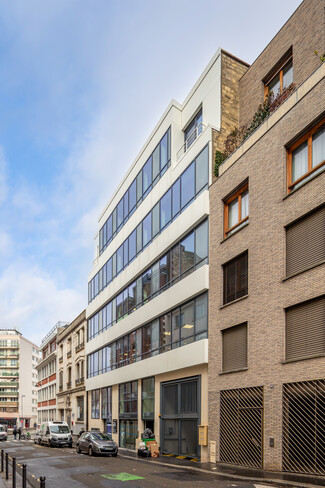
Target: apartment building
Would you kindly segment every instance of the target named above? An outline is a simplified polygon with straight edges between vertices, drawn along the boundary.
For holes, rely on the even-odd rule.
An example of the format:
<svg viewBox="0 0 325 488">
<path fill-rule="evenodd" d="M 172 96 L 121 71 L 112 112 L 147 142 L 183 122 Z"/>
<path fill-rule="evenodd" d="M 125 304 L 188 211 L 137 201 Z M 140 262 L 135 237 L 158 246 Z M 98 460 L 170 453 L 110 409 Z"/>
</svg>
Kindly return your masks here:
<svg viewBox="0 0 325 488">
<path fill-rule="evenodd" d="M 85 375 L 85 337 L 87 326 L 85 309 L 81 314 L 66 327 L 60 330 L 57 337 L 58 359 L 58 385 L 57 398 L 58 420 L 66 421 L 73 433 L 78 434 L 82 429 L 86 430 L 86 420 Z"/>
<path fill-rule="evenodd" d="M 172 100 L 100 217 L 96 242 L 96 255 L 93 268 L 89 276 L 89 303 L 87 308 L 88 330 L 86 349 L 88 364 L 86 387 L 88 394 L 88 426 L 111 432 L 120 447 L 135 449 L 145 427 L 153 430 L 162 452 L 208 459 L 207 441 L 199 445 L 198 425 L 207 425 L 208 419 L 207 395 L 208 391 L 208 301 L 209 277 L 208 266 L 209 186 L 212 180 L 213 151 L 223 127 L 235 128 L 238 118 L 238 106 L 228 107 L 224 84 L 229 81 L 228 92 L 237 91 L 239 79 L 247 69 L 247 64 L 219 49 L 183 103 Z"/>
<path fill-rule="evenodd" d="M 271 91 L 278 97 L 278 108 L 219 166 L 219 176 L 210 188 L 210 243 L 209 336 L 209 461 L 278 471 L 325 475 L 324 437 L 325 433 L 325 345 L 324 341 L 325 315 L 325 66 L 315 54 L 315 49 L 323 53 L 325 45 L 324 2 L 319 0 L 305 0 L 242 77 L 239 82 L 239 127 L 250 125 L 255 113 Z M 284 96 L 287 86 L 291 91 Z"/>
<path fill-rule="evenodd" d="M 35 425 L 37 418 L 37 378 L 36 369 L 39 358 L 39 348 L 24 337 L 17 330 L 7 329 L 0 329 L 0 423 L 5 425 L 10 428 L 17 426 L 29 428 Z"/>
<path fill-rule="evenodd" d="M 43 422 L 48 421 L 57 420 L 57 403 L 56 399 L 57 389 L 57 336 L 69 323 L 59 321 L 49 332 L 43 339 L 40 347 L 41 353 L 41 358 L 39 364 L 37 365 L 38 381 L 38 385 L 37 422 L 39 425 Z"/>
</svg>

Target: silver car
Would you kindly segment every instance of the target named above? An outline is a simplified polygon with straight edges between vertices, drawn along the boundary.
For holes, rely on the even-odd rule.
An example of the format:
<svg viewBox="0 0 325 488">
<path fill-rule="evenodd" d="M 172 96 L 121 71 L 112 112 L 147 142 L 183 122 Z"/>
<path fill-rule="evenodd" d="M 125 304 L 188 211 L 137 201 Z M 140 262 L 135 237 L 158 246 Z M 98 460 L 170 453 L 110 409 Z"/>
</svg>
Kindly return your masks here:
<svg viewBox="0 0 325 488">
<path fill-rule="evenodd" d="M 108 434 L 97 432 L 83 432 L 79 438 L 76 445 L 76 449 L 78 453 L 85 451 L 91 456 L 95 454 L 100 454 L 111 455 L 116 457 L 118 453 L 118 447 L 116 442 L 112 440 L 112 437 Z"/>
<path fill-rule="evenodd" d="M 0 441 L 6 441 L 7 439 L 7 433 L 3 425 L 0 425 Z"/>
</svg>

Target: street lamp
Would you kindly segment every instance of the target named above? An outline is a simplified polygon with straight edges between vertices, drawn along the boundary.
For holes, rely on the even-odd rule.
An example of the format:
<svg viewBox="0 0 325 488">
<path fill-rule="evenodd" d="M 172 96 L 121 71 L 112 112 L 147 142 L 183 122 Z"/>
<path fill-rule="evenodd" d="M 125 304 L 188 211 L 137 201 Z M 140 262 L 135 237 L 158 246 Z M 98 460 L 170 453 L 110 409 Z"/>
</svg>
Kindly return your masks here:
<svg viewBox="0 0 325 488">
<path fill-rule="evenodd" d="M 23 421 L 23 400 L 26 395 L 22 394 L 24 395 L 21 395 L 21 415 Z M 23 422 L 23 428 L 24 426 L 24 420 Z"/>
</svg>

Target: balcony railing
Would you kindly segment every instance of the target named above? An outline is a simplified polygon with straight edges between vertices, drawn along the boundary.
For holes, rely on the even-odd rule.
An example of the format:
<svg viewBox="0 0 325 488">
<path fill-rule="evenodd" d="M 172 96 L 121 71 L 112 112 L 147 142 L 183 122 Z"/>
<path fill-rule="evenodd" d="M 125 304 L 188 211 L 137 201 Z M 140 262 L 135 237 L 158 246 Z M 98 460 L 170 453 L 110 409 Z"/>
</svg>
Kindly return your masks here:
<svg viewBox="0 0 325 488">
<path fill-rule="evenodd" d="M 206 127 L 203 123 L 200 123 L 194 128 L 192 132 L 188 134 L 186 139 L 184 143 L 178 151 L 177 154 L 177 160 L 179 160 L 194 142 L 202 133 Z"/>
<path fill-rule="evenodd" d="M 75 349 L 76 353 L 77 352 L 84 348 L 84 342 L 83 342 L 79 344 L 78 344 Z"/>
<path fill-rule="evenodd" d="M 70 389 L 71 387 L 71 382 L 67 382 L 67 389 Z"/>
<path fill-rule="evenodd" d="M 68 358 L 71 357 L 72 352 L 71 351 L 71 350 L 67 352 L 67 356 Z"/>
<path fill-rule="evenodd" d="M 76 378 L 75 383 L 76 385 L 80 385 L 84 383 L 84 377 L 82 377 L 77 379 Z"/>
<path fill-rule="evenodd" d="M 59 361 L 60 363 L 63 362 L 63 356 L 61 356 L 60 358 L 59 356 Z"/>
</svg>

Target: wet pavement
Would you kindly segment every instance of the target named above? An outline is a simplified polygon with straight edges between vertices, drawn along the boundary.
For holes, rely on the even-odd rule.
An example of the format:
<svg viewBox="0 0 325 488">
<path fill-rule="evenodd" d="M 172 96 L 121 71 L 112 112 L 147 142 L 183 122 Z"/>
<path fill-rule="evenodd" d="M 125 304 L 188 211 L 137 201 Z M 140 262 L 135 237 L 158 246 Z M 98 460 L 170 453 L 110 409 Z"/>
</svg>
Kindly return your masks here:
<svg viewBox="0 0 325 488">
<path fill-rule="evenodd" d="M 325 478 L 277 473 L 269 473 L 259 470 L 248 469 L 207 463 L 194 462 L 190 460 L 173 457 L 161 456 L 157 458 L 138 458 L 135 452 L 121 449 L 117 458 L 109 457 L 90 457 L 85 454 L 77 454 L 74 448 L 51 448 L 37 445 L 30 441 L 17 441 L 9 440 L 0 446 L 11 456 L 15 456 L 18 464 L 27 463 L 28 481 L 32 487 L 38 488 L 40 476 L 46 476 L 46 488 L 80 488 L 84 487 L 95 488 L 107 487 L 114 488 L 123 488 L 126 482 L 127 488 L 177 488 L 186 486 L 186 488 L 266 488 L 274 486 L 288 487 L 292 488 L 297 487 L 325 486 Z"/>
</svg>

